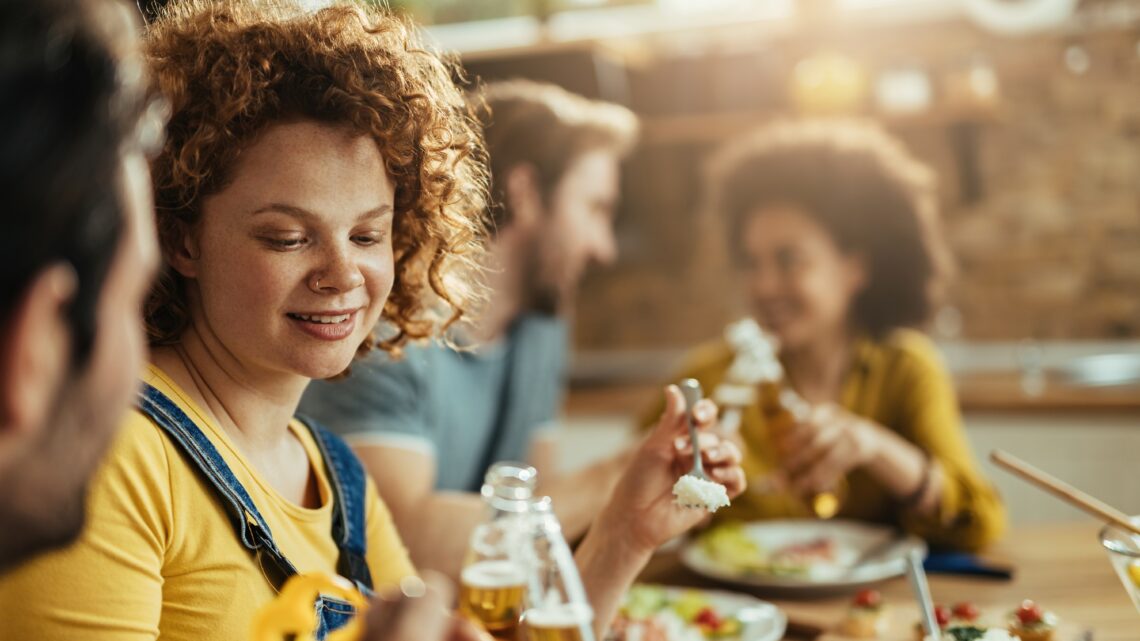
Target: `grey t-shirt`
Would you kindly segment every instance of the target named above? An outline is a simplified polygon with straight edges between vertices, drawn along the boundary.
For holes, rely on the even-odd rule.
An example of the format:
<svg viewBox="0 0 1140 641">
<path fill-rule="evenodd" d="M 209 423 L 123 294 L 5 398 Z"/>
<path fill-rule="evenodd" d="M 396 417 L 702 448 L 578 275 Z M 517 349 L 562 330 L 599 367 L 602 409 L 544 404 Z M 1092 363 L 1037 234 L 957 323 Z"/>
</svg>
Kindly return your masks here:
<svg viewBox="0 0 1140 641">
<path fill-rule="evenodd" d="M 500 343 L 463 353 L 438 344 L 408 346 L 403 359 L 395 362 L 379 351 L 353 364 L 351 376 L 339 381 L 313 381 L 304 395 L 299 411 L 353 441 L 427 449 L 434 453 L 437 465 L 437 490 L 478 491 L 488 462 L 503 460 L 525 460 L 535 430 L 552 422 L 560 410 L 568 349 L 568 331 L 563 319 L 529 314 L 518 319 Z"/>
</svg>

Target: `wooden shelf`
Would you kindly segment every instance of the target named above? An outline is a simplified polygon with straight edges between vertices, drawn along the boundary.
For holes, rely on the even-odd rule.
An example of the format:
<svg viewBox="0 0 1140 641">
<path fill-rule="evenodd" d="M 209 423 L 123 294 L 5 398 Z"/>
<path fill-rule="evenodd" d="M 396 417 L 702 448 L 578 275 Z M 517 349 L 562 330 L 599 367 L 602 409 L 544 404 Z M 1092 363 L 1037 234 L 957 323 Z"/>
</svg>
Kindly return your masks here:
<svg viewBox="0 0 1140 641">
<path fill-rule="evenodd" d="M 791 117 L 796 114 L 768 111 L 742 111 L 669 116 L 643 116 L 644 143 L 660 145 L 717 143 L 782 117 Z M 937 108 L 914 114 L 881 114 L 873 112 L 854 113 L 853 117 L 864 117 L 882 122 L 887 128 L 898 129 L 943 128 L 962 123 L 991 124 L 1001 121 L 1003 109 L 998 105 L 989 107 L 953 107 Z"/>
</svg>

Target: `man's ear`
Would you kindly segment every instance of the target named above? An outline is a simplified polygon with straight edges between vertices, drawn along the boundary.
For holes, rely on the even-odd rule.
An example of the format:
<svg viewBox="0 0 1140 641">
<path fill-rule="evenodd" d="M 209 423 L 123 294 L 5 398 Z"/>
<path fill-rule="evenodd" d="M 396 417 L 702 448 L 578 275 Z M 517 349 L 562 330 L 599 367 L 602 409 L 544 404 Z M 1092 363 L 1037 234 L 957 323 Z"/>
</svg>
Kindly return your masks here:
<svg viewBox="0 0 1140 641">
<path fill-rule="evenodd" d="M 537 169 L 529 163 L 514 165 L 507 173 L 505 184 L 505 192 L 506 204 L 511 217 L 508 224 L 526 228 L 537 224 L 543 213 L 543 202 Z"/>
<path fill-rule="evenodd" d="M 66 316 L 68 306 L 77 294 L 78 279 L 73 267 L 67 263 L 55 263 L 42 271 L 34 278 L 9 317 L 0 338 L 0 441 L 33 430 L 42 429 L 52 412 L 58 391 L 68 375 L 72 357 L 72 335 Z"/>
</svg>

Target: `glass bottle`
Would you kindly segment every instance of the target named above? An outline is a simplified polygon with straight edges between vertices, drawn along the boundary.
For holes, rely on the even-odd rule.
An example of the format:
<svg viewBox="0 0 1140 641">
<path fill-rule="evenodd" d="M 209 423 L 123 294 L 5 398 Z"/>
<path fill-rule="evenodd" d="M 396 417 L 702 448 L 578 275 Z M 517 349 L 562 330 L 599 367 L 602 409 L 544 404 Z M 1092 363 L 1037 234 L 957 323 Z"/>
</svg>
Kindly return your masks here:
<svg viewBox="0 0 1140 641">
<path fill-rule="evenodd" d="M 761 382 L 758 386 L 758 405 L 775 448 L 777 443 L 784 438 L 797 422 L 806 420 L 811 410 L 811 405 L 794 390 L 785 384 L 783 377 L 779 379 Z M 834 517 L 840 509 L 843 497 L 846 492 L 846 480 L 840 479 L 837 485 L 830 490 L 814 494 L 803 499 L 811 513 L 818 518 L 827 519 Z"/>
<path fill-rule="evenodd" d="M 537 474 L 533 467 L 518 462 L 498 462 L 488 469 L 481 492 L 488 509 L 486 518 L 472 533 L 460 580 L 459 611 L 500 641 L 517 641 L 519 620 L 522 612 L 527 574 L 527 558 L 526 545 L 530 539 L 532 527 L 530 510 Z"/>
<path fill-rule="evenodd" d="M 544 497 L 531 503 L 532 521 L 532 532 L 530 544 L 526 548 L 529 558 L 527 565 L 528 575 L 525 596 L 525 607 L 522 623 L 526 641 L 594 641 L 593 614 L 571 551 L 562 533 L 560 523 L 552 512 L 550 497 Z"/>
</svg>

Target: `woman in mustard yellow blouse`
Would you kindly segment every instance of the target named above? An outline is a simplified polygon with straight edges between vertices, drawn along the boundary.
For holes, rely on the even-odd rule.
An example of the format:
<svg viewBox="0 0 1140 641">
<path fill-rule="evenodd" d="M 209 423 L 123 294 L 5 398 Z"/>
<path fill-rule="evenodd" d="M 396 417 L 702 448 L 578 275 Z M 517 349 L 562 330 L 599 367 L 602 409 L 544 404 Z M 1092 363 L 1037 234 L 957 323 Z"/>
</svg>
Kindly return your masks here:
<svg viewBox="0 0 1140 641">
<path fill-rule="evenodd" d="M 778 438 L 772 438 L 756 404 L 742 408 L 741 433 L 750 488 L 724 516 L 730 518 L 805 516 L 804 501 L 791 501 L 762 480 L 778 469 L 791 494 L 806 497 L 839 488 L 841 497 L 840 517 L 895 524 L 937 546 L 976 550 L 1002 535 L 1006 516 L 998 495 L 978 469 L 962 426 L 952 381 L 931 342 L 917 330 L 929 317 L 946 264 L 937 234 L 932 175 L 895 141 L 871 125 L 851 122 L 802 121 L 775 124 L 729 146 L 718 157 L 712 173 L 712 212 L 722 220 L 748 308 L 761 327 L 777 338 L 785 379 L 813 408 L 807 417 Z M 683 374 L 698 378 L 710 393 L 722 382 L 735 355 L 726 343 L 699 347 L 689 358 Z"/>
</svg>

